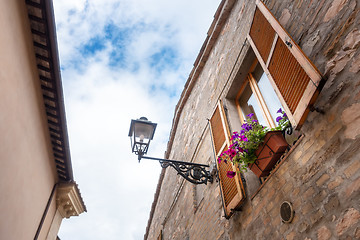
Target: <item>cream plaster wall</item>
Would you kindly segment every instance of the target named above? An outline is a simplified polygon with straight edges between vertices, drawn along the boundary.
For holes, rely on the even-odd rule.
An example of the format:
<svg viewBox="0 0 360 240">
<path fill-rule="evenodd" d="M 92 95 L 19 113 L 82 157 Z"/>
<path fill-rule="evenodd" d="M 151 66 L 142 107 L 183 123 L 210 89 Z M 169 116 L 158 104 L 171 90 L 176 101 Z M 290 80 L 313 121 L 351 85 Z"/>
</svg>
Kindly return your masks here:
<svg viewBox="0 0 360 240">
<path fill-rule="evenodd" d="M 36 65 L 25 1 L 17 1 L 0 0 L 0 119 L 0 203 L 0 239 L 12 240 L 33 239 L 38 227 L 52 189 L 57 179 L 55 168 L 52 158 L 52 153 L 49 136 Z M 42 232 L 48 232 L 50 225 L 45 222 Z M 53 215 L 56 211 L 48 211 Z"/>
</svg>

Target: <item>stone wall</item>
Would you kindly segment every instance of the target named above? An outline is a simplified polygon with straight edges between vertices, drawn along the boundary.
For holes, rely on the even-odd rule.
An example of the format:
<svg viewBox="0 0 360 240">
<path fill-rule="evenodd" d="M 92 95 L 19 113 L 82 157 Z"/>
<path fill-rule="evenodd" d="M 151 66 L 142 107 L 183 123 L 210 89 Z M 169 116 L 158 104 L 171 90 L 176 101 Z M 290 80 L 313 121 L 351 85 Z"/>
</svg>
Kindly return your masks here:
<svg viewBox="0 0 360 240">
<path fill-rule="evenodd" d="M 311 112 L 301 130 L 303 136 L 287 155 L 265 183 L 254 191 L 250 189 L 251 179 L 247 178 L 247 198 L 241 211 L 236 212 L 228 221 L 224 217 L 219 186 L 217 182 L 207 185 L 195 186 L 179 177 L 173 169 L 167 169 L 159 192 L 159 196 L 148 233 L 148 239 L 156 239 L 162 230 L 163 239 L 271 239 L 319 239 L 353 239 L 360 238 L 360 190 L 360 140 L 360 50 L 360 18 L 359 14 L 360 2 L 355 0 L 287 1 L 264 1 L 271 11 L 302 49 L 327 80 L 314 106 L 324 112 Z M 238 0 L 235 4 L 182 110 L 169 154 L 170 159 L 212 164 L 215 162 L 207 119 L 211 117 L 218 99 L 224 99 L 232 94 L 233 88 L 241 84 L 242 69 L 246 63 L 249 46 L 245 39 L 249 29 L 255 7 L 254 1 L 246 0 Z M 284 201 L 292 202 L 295 212 L 295 218 L 290 224 L 281 222 L 279 214 L 280 204 Z M 236 129 L 237 124 L 233 124 L 232 129 Z"/>
</svg>

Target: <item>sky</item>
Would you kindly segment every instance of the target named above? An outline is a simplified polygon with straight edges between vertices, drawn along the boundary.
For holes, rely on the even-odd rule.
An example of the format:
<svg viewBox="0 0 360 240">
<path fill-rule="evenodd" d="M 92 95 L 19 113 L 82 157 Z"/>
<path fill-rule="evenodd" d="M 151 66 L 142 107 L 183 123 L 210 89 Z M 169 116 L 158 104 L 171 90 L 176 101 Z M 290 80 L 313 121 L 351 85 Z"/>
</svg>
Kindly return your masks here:
<svg viewBox="0 0 360 240">
<path fill-rule="evenodd" d="M 163 157 L 169 137 L 175 106 L 205 38 L 220 0 L 75 0 L 53 0 L 66 113 L 74 177 L 79 187 L 88 211 L 79 216 L 63 220 L 58 236 L 62 239 L 108 239 L 143 239 L 161 168 L 159 163 L 145 159 L 138 163 L 137 156 L 131 153 L 131 147 L 128 135 L 131 120 L 144 116 L 158 124 L 154 138 L 150 145 L 148 156 Z"/>
</svg>

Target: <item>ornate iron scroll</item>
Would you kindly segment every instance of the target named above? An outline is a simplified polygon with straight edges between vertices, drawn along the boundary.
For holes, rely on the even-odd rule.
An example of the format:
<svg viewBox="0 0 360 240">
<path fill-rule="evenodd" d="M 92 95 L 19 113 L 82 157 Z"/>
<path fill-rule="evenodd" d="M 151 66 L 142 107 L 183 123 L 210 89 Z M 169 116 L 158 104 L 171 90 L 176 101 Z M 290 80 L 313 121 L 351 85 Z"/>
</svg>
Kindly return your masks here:
<svg viewBox="0 0 360 240">
<path fill-rule="evenodd" d="M 207 184 L 207 182 L 213 182 L 213 177 L 210 173 L 210 172 L 205 169 L 208 165 L 194 163 L 178 161 L 165 159 L 155 158 L 145 156 L 141 156 L 141 158 L 143 158 L 153 160 L 157 160 L 159 161 L 162 168 L 166 168 L 169 166 L 173 167 L 177 172 L 180 175 L 190 182 L 194 184 Z"/>
</svg>

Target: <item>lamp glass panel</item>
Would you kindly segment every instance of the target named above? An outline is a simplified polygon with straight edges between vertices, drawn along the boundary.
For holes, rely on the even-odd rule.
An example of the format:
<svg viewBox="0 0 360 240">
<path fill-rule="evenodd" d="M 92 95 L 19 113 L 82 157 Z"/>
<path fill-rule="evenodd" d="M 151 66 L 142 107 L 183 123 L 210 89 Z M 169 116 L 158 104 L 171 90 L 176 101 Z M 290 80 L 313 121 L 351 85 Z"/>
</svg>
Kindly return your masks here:
<svg viewBox="0 0 360 240">
<path fill-rule="evenodd" d="M 148 141 L 151 137 L 153 135 L 154 127 L 152 124 L 142 123 L 137 122 L 134 127 L 134 133 L 135 137 L 143 140 Z"/>
</svg>

